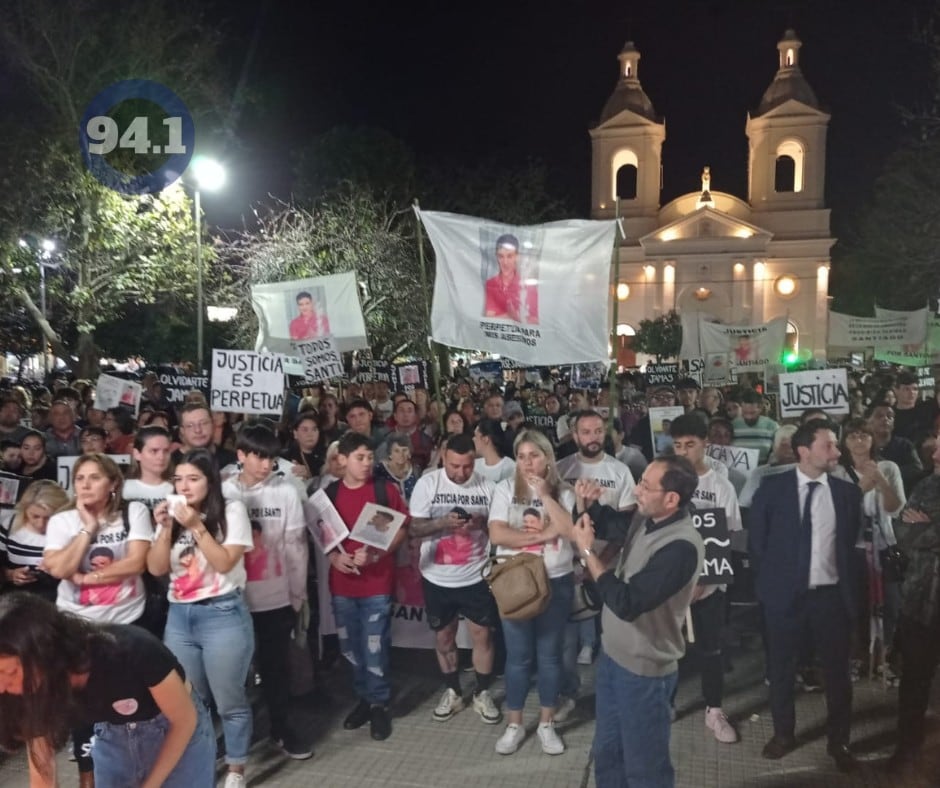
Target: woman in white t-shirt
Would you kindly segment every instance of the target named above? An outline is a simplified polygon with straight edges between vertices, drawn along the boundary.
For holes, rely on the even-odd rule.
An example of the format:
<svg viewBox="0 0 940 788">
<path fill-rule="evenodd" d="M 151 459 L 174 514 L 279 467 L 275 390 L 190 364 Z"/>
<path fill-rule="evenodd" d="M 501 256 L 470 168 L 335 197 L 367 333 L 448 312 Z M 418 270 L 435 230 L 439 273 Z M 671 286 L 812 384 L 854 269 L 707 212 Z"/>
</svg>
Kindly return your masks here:
<svg viewBox="0 0 940 788">
<path fill-rule="evenodd" d="M 120 469 L 109 457 L 101 454 L 83 454 L 75 463 L 72 476 L 75 496 L 72 506 L 51 516 L 47 528 L 43 562 L 49 574 L 59 579 L 56 604 L 59 609 L 95 622 L 113 624 L 139 623 L 144 614 L 145 598 L 142 576 L 153 531 L 149 514 L 145 506 L 137 502 L 123 503 L 121 490 L 123 479 Z M 74 751 L 83 785 L 87 784 L 94 769 L 90 753 L 93 728 L 87 726 L 73 731 Z"/>
<path fill-rule="evenodd" d="M 153 513 L 159 529 L 147 557 L 147 569 L 157 577 L 169 573 L 169 613 L 163 641 L 179 660 L 191 682 L 203 698 L 213 697 L 222 722 L 228 772 L 225 788 L 244 786 L 244 771 L 252 734 L 252 713 L 245 690 L 245 680 L 254 650 L 254 635 L 250 614 L 242 594 L 246 581 L 244 553 L 252 547 L 251 528 L 246 508 L 240 501 L 224 501 L 220 477 L 212 454 L 203 448 L 186 453 L 174 471 L 175 492 L 186 500 L 170 509 L 167 500 L 157 505 Z"/>
<path fill-rule="evenodd" d="M 127 500 L 135 500 L 143 502 L 152 513 L 159 502 L 165 501 L 167 495 L 173 493 L 173 486 L 170 481 L 171 441 L 169 432 L 160 426 L 147 426 L 138 430 L 132 448 L 132 464 L 123 487 L 123 497 Z"/>
<path fill-rule="evenodd" d="M 507 728 L 496 744 L 496 752 L 506 755 L 515 752 L 525 738 L 521 712 L 528 694 L 533 661 L 537 663 L 537 684 L 540 708 L 540 721 L 537 731 L 543 751 L 549 754 L 561 754 L 565 747 L 555 730 L 553 720 L 562 681 L 562 652 L 564 633 L 573 598 L 573 552 L 570 538 L 572 526 L 571 513 L 576 501 L 573 490 L 561 480 L 556 467 L 553 448 L 544 434 L 537 430 L 524 430 L 515 439 L 516 470 L 514 476 L 496 485 L 489 515 L 489 535 L 498 555 L 511 555 L 524 551 L 537 551 L 543 556 L 553 595 L 547 609 L 536 617 L 525 621 L 502 620 L 506 649 L 505 679 Z"/>
</svg>

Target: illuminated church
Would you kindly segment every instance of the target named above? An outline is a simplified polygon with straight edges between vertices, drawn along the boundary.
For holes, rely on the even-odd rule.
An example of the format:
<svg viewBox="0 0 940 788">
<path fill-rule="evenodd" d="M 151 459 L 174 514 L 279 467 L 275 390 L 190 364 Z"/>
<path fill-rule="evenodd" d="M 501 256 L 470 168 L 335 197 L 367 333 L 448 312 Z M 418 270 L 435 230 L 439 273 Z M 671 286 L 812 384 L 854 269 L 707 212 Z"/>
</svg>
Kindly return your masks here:
<svg viewBox="0 0 940 788">
<path fill-rule="evenodd" d="M 828 282 L 832 239 L 824 194 L 826 135 L 830 115 L 824 112 L 799 66 L 800 41 L 791 29 L 778 42 L 779 68 L 756 110 L 748 115 L 744 130 L 749 142 L 747 199 L 711 189 L 711 172 L 703 166 L 701 191 L 689 193 L 660 206 L 662 145 L 666 137 L 665 119 L 657 115 L 638 78 L 640 52 L 628 41 L 619 56 L 619 80 L 591 134 L 592 143 L 592 218 L 614 218 L 618 199 L 626 237 L 619 249 L 619 279 L 612 274 L 613 291 L 618 301 L 618 362 L 627 366 L 635 363 L 628 341 L 643 318 L 654 318 L 675 308 L 681 314 L 700 311 L 725 323 L 759 324 L 777 316 L 788 316 L 788 344 L 804 357 L 826 357 Z"/>
</svg>

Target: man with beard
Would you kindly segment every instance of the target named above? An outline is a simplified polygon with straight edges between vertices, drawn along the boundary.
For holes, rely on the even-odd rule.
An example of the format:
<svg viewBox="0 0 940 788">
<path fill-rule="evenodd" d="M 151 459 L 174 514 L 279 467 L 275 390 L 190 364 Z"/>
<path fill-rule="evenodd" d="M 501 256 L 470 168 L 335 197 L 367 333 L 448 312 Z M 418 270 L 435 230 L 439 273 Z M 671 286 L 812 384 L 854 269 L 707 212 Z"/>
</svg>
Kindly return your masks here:
<svg viewBox="0 0 940 788">
<path fill-rule="evenodd" d="M 595 410 L 582 410 L 572 417 L 571 432 L 578 448 L 578 452 L 557 461 L 558 474 L 573 487 L 580 480 L 588 481 L 601 488 L 597 503 L 607 510 L 607 514 L 631 512 L 636 508 L 635 485 L 633 477 L 628 467 L 604 451 L 606 432 L 606 422 Z M 563 656 L 564 671 L 561 694 L 555 716 L 557 722 L 563 721 L 575 706 L 574 697 L 581 686 L 576 664 L 590 664 L 593 659 L 595 621 L 593 617 L 581 622 L 569 622 L 566 629 Z"/>
<path fill-rule="evenodd" d="M 0 438 L 11 441 L 19 446 L 29 430 L 22 423 L 23 411 L 20 402 L 15 397 L 10 396 L 3 399 L 0 409 Z"/>
</svg>

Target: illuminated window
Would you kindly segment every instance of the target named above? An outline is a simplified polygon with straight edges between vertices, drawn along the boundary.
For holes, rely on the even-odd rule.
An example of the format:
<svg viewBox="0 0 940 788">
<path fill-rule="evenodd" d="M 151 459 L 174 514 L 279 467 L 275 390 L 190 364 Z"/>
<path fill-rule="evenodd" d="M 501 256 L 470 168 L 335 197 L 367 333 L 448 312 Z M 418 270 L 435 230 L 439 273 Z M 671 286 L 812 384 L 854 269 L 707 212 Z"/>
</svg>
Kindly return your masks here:
<svg viewBox="0 0 940 788">
<path fill-rule="evenodd" d="M 803 188 L 804 176 L 804 151 L 802 145 L 793 140 L 786 140 L 779 145 L 776 152 L 774 189 L 777 193 L 801 192 Z"/>
<path fill-rule="evenodd" d="M 637 197 L 638 179 L 638 158 L 634 151 L 626 148 L 617 152 L 612 159 L 613 190 L 612 199 L 632 200 Z"/>
</svg>

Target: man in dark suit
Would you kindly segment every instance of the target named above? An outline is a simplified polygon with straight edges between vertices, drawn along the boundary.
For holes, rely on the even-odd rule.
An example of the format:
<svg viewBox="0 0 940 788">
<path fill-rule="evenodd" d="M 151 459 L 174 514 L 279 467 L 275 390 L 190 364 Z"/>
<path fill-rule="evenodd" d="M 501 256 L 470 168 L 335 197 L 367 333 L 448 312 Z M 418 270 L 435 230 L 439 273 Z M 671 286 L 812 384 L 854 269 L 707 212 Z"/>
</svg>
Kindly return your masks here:
<svg viewBox="0 0 940 788">
<path fill-rule="evenodd" d="M 830 422 L 815 419 L 799 427 L 790 441 L 799 463 L 794 470 L 765 478 L 752 501 L 749 530 L 750 554 L 756 577 L 757 596 L 763 606 L 768 647 L 768 671 L 774 735 L 762 750 L 764 758 L 779 759 L 795 748 L 794 686 L 797 657 L 804 637 L 810 636 L 823 666 L 826 687 L 828 751 L 841 771 L 853 770 L 857 764 L 849 749 L 852 688 L 850 678 L 850 644 L 857 607 L 852 557 L 860 526 L 861 494 L 857 486 L 831 476 L 841 454 Z"/>
</svg>

